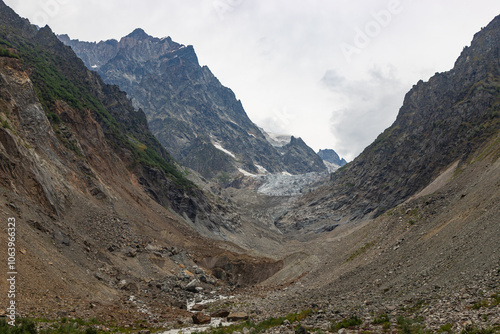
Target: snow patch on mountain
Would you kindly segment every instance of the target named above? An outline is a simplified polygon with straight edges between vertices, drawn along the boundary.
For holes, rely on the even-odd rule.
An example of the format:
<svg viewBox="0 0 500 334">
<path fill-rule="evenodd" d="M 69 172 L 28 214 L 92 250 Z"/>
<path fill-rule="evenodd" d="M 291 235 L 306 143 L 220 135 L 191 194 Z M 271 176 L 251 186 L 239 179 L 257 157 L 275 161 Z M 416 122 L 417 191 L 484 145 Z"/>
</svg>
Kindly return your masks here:
<svg viewBox="0 0 500 334">
<path fill-rule="evenodd" d="M 274 134 L 276 133 L 266 132 L 263 128 L 259 128 L 264 135 L 266 139 L 272 146 L 277 147 L 282 147 L 290 143 L 291 139 L 292 136 L 290 135 Z"/>
<path fill-rule="evenodd" d="M 334 163 L 329 162 L 325 160 L 323 160 L 323 161 L 325 165 L 328 169 L 329 173 L 332 173 L 339 169 L 341 166 Z"/>
<path fill-rule="evenodd" d="M 216 142 L 211 143 L 218 149 L 227 154 L 236 159 L 236 156 L 231 152 L 223 148 L 221 144 Z"/>
<path fill-rule="evenodd" d="M 254 166 L 256 166 L 260 173 L 265 174 L 269 174 L 269 172 L 262 166 L 257 164 Z"/>
<path fill-rule="evenodd" d="M 250 177 L 255 177 L 259 175 L 253 174 L 241 168 L 238 168 L 239 172 L 240 172 L 244 175 Z"/>
</svg>

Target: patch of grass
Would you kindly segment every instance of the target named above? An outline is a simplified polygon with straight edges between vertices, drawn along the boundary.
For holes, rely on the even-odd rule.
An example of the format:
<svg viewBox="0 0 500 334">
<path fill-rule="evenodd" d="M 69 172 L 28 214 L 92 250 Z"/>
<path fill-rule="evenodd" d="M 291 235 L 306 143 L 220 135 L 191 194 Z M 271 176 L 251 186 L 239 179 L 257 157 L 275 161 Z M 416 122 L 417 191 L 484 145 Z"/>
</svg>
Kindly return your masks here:
<svg viewBox="0 0 500 334">
<path fill-rule="evenodd" d="M 0 39 L 0 45 L 4 45 L 10 48 L 14 47 L 12 45 L 12 44 L 4 40 Z"/>
<path fill-rule="evenodd" d="M 5 319 L 1 319 L 0 322 L 0 334 L 36 334 L 37 332 L 36 326 L 34 322 L 32 320 L 28 319 L 18 319 L 20 318 L 16 319 L 16 325 L 14 326 L 10 326 Z"/>
<path fill-rule="evenodd" d="M 354 315 L 349 318 L 344 319 L 340 322 L 336 323 L 334 323 L 330 326 L 330 330 L 332 331 L 336 331 L 340 330 L 338 329 L 355 327 L 360 325 L 364 322 L 356 315 Z"/>
<path fill-rule="evenodd" d="M 221 304 L 209 304 L 208 309 L 207 307 L 207 312 L 212 313 L 220 310 L 227 309 L 236 308 L 236 303 L 231 301 L 227 301 Z"/>
<path fill-rule="evenodd" d="M 225 334 L 232 333 L 236 331 L 241 332 L 245 327 L 255 333 L 261 333 L 267 331 L 268 329 L 278 327 L 284 324 L 285 320 L 287 320 L 291 323 L 298 321 L 300 322 L 310 316 L 314 312 L 311 310 L 304 310 L 297 313 L 291 313 L 284 317 L 274 318 L 270 318 L 262 321 L 258 323 L 255 323 L 250 320 L 245 321 L 238 324 L 234 324 L 229 326 L 216 328 L 212 328 L 204 333 L 217 334 Z"/>
<path fill-rule="evenodd" d="M 490 297 L 493 299 L 492 306 L 495 306 L 500 305 L 500 293 L 495 293 Z"/>
<path fill-rule="evenodd" d="M 3 128 L 7 129 L 12 130 L 12 129 L 9 124 L 6 118 L 5 121 L 0 115 L 0 123 Z"/>
<path fill-rule="evenodd" d="M 12 53 L 8 50 L 3 48 L 0 48 L 0 57 L 6 57 L 19 59 L 20 57 L 16 54 Z"/>
<path fill-rule="evenodd" d="M 453 324 L 449 323 L 448 324 L 442 325 L 438 331 L 438 333 L 453 333 L 452 327 L 453 329 Z"/>
<path fill-rule="evenodd" d="M 493 328 L 492 327 L 486 328 L 480 328 L 476 325 L 468 325 L 465 329 L 461 331 L 461 334 L 491 334 L 498 333 L 498 332 L 500 329 L 498 326 L 497 326 Z"/>
<path fill-rule="evenodd" d="M 394 208 L 389 210 L 386 212 L 387 217 L 388 215 L 389 217 L 394 215 L 396 210 L 396 208 Z"/>
<path fill-rule="evenodd" d="M 406 221 L 406 222 L 411 225 L 413 225 L 421 220 L 421 216 L 422 217 L 417 208 L 415 208 L 410 210 L 405 214 L 410 218 Z"/>
<path fill-rule="evenodd" d="M 285 319 L 292 323 L 296 321 L 301 321 L 307 318 L 313 314 L 313 310 L 308 309 L 306 310 L 302 310 L 301 312 L 297 313 L 293 313 L 286 316 Z"/>
<path fill-rule="evenodd" d="M 386 313 L 382 313 L 375 317 L 372 323 L 375 325 L 381 325 L 387 323 L 391 324 L 390 323 L 390 319 L 389 317 Z"/>
<path fill-rule="evenodd" d="M 51 323 L 51 321 L 47 319 L 41 319 L 37 321 L 29 319 L 16 319 L 16 326 L 10 326 L 4 319 L 0 320 L 0 334 L 73 334 L 97 334 L 97 330 L 89 325 L 97 323 L 96 321 L 87 322 L 81 319 L 73 319 L 61 318 L 59 322 L 54 322 L 45 329 L 37 330 L 36 322 L 45 323 Z"/>
<path fill-rule="evenodd" d="M 126 145 L 130 148 L 134 155 L 135 161 L 142 164 L 152 167 L 155 167 L 165 172 L 167 176 L 171 176 L 174 182 L 185 187 L 189 188 L 193 186 L 193 183 L 184 177 L 180 171 L 176 168 L 174 164 L 168 162 L 155 150 L 148 146 L 145 150 L 141 150 L 135 147 L 131 144 Z"/>
<path fill-rule="evenodd" d="M 474 304 L 473 303 L 472 309 L 477 310 L 481 309 L 482 308 L 491 308 L 500 305 L 500 293 L 495 293 L 491 295 L 489 299 L 484 299 L 479 301 Z"/>
<path fill-rule="evenodd" d="M 59 115 L 55 113 L 51 112 L 49 112 L 45 114 L 51 123 L 52 124 L 59 125 L 62 121 Z"/>
<path fill-rule="evenodd" d="M 498 137 L 489 144 L 472 162 L 473 163 L 484 160 L 488 157 L 491 156 L 496 156 L 498 153 L 500 145 L 500 137 Z"/>
<path fill-rule="evenodd" d="M 477 302 L 472 305 L 472 309 L 477 310 L 481 309 L 482 308 L 487 308 L 489 306 L 489 302 L 486 300 L 482 300 Z"/>
<path fill-rule="evenodd" d="M 376 241 L 371 241 L 355 251 L 347 258 L 345 262 L 348 262 L 354 259 L 364 253 L 369 249 L 375 245 Z"/>
<path fill-rule="evenodd" d="M 415 320 L 410 318 L 406 318 L 400 315 L 397 319 L 397 323 L 399 327 L 400 333 L 405 334 L 423 334 L 432 333 L 432 331 L 426 330 L 424 328 L 422 324 Z"/>
<path fill-rule="evenodd" d="M 98 324 L 98 322 L 94 317 L 88 321 L 79 318 L 75 319 L 69 319 L 64 317 L 59 320 L 55 322 L 50 326 L 46 328 L 39 331 L 40 334 L 97 334 L 98 332 L 92 325 Z"/>
</svg>

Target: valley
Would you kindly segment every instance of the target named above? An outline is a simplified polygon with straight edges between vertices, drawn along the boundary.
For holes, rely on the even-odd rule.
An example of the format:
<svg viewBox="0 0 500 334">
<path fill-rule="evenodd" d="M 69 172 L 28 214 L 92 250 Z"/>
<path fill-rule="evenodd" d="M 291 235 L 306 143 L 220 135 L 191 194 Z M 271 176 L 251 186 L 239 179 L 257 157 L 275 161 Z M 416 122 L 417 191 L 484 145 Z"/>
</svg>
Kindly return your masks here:
<svg viewBox="0 0 500 334">
<path fill-rule="evenodd" d="M 500 333 L 500 19 L 500 15 L 474 36 L 451 70 L 417 83 L 407 94 L 395 122 L 349 164 L 330 149 L 315 153 L 301 138 L 266 133 L 248 118 L 240 101 L 204 66 L 200 66 L 193 47 L 150 36 L 139 28 L 121 39 L 90 43 L 55 35 L 49 27 L 37 28 L 0 1 L 0 64 L 0 222 L 16 219 L 17 293 L 15 318 L 34 322 L 39 333 L 193 333 L 204 330 L 212 333 Z M 10 319 L 5 310 L 8 292 L 4 271 L 2 275 L 0 321 Z M 2 227 L 0 254 L 7 254 L 8 236 Z M 0 324 L 0 332 L 13 333 L 6 324 Z"/>
</svg>

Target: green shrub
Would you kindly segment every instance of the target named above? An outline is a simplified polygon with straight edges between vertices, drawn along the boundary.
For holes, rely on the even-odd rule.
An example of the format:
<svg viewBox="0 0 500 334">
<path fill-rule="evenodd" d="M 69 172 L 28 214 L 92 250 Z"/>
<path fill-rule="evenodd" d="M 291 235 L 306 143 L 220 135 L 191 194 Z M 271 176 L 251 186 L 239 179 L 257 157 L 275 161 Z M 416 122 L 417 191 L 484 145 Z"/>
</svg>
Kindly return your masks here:
<svg viewBox="0 0 500 334">
<path fill-rule="evenodd" d="M 347 258 L 345 262 L 348 262 L 359 256 L 364 253 L 369 249 L 374 246 L 377 240 L 376 240 L 368 243 L 363 246 L 355 251 Z"/>
<path fill-rule="evenodd" d="M 0 122 L 2 127 L 6 129 L 12 130 L 7 120 L 4 120 L 0 118 Z"/>
<path fill-rule="evenodd" d="M 12 53 L 8 50 L 6 49 L 0 48 L 0 57 L 6 57 L 19 59 L 19 56 L 16 54 Z"/>
<path fill-rule="evenodd" d="M 11 44 L 8 42 L 0 39 L 0 45 L 4 45 L 8 47 L 12 48 L 12 44 Z"/>
<path fill-rule="evenodd" d="M 373 323 L 375 325 L 383 324 L 386 323 L 390 323 L 390 321 L 389 317 L 386 313 L 382 313 L 380 314 L 374 318 Z"/>
<path fill-rule="evenodd" d="M 89 326 L 90 323 L 81 319 L 68 319 L 63 316 L 59 323 L 55 323 L 51 326 L 42 330 L 40 330 L 40 334 L 97 334 L 97 330 L 94 328 Z"/>
<path fill-rule="evenodd" d="M 61 123 L 62 121 L 59 115 L 55 113 L 49 112 L 48 114 L 47 112 L 47 117 L 51 123 L 51 124 L 55 124 L 57 125 Z"/>
<path fill-rule="evenodd" d="M 402 334 L 423 334 L 432 333 L 431 331 L 425 330 L 424 330 L 423 326 L 416 321 L 412 319 L 403 317 L 404 316 L 399 316 L 397 319 L 397 323 Z"/>
<path fill-rule="evenodd" d="M 268 329 L 278 327 L 284 324 L 285 320 L 287 320 L 291 323 L 303 320 L 310 316 L 314 312 L 311 310 L 304 310 L 298 313 L 291 313 L 284 317 L 274 318 L 270 318 L 262 321 L 258 323 L 255 323 L 249 320 L 236 324 L 231 325 L 226 327 L 212 328 L 204 333 L 217 334 L 225 334 L 232 333 L 236 331 L 241 332 L 244 327 L 250 330 L 255 333 L 262 333 L 268 330 Z"/>
<path fill-rule="evenodd" d="M 442 325 L 438 331 L 440 333 L 446 332 L 447 333 L 452 333 L 453 324 L 449 323 L 448 324 Z"/>
<path fill-rule="evenodd" d="M 413 333 L 412 328 L 412 323 L 411 319 L 405 318 L 401 316 L 397 318 L 397 324 L 399 325 L 401 333 L 404 334 L 409 334 Z"/>
<path fill-rule="evenodd" d="M 495 329 L 491 328 L 480 328 L 475 325 L 468 325 L 465 329 L 461 331 L 461 334 L 493 334 L 495 333 Z"/>
<path fill-rule="evenodd" d="M 499 293 L 495 293 L 490 296 L 490 299 L 492 300 L 485 299 L 477 302 L 472 305 L 472 309 L 477 310 L 481 309 L 482 308 L 490 308 L 500 305 L 500 295 Z"/>
<path fill-rule="evenodd" d="M 330 326 L 330 330 L 333 331 L 337 331 L 340 329 L 353 327 L 361 325 L 364 322 L 356 315 L 354 315 L 349 318 L 347 318 L 338 323 L 334 323 Z"/>
<path fill-rule="evenodd" d="M 0 320 L 0 334 L 36 334 L 37 332 L 35 324 L 32 320 L 26 319 L 16 319 L 16 325 L 14 326 L 9 325 L 5 319 L 1 319 L 3 320 Z"/>
</svg>

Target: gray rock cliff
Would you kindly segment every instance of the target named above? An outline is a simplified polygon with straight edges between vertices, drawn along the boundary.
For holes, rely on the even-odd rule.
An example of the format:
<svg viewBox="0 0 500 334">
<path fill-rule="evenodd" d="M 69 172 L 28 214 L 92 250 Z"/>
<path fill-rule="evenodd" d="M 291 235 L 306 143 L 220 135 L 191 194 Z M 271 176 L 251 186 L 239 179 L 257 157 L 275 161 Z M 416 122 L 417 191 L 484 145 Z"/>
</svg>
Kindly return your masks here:
<svg viewBox="0 0 500 334">
<path fill-rule="evenodd" d="M 61 40 L 72 48 L 88 67 L 97 71 L 105 82 L 119 85 L 132 99 L 135 107 L 144 110 L 153 133 L 176 160 L 209 178 L 215 177 L 223 173 L 237 174 L 238 169 L 257 174 L 264 169 L 271 173 L 288 172 L 294 174 L 299 173 L 324 171 L 326 168 L 312 150 L 301 149 L 300 155 L 295 143 L 288 147 L 292 150 L 284 154 L 271 145 L 257 126 L 248 118 L 241 103 L 230 89 L 224 87 L 206 66 L 200 66 L 193 47 L 179 44 L 167 37 L 160 39 L 149 36 L 142 29 L 138 29 L 118 41 L 107 41 L 96 43 L 81 42 L 77 40 L 72 40 L 67 36 L 60 36 Z"/>
</svg>

